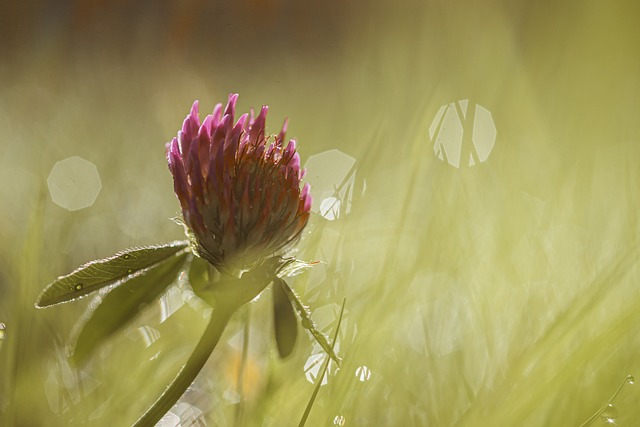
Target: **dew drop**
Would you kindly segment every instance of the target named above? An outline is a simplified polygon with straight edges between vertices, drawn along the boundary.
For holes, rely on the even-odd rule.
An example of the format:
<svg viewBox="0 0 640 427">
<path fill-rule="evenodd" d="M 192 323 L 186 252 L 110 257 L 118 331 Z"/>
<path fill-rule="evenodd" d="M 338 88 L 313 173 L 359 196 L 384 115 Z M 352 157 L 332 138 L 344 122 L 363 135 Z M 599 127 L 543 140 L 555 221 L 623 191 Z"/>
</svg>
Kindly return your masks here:
<svg viewBox="0 0 640 427">
<path fill-rule="evenodd" d="M 133 269 L 128 269 L 127 272 L 127 274 L 132 274 L 133 273 Z"/>
<path fill-rule="evenodd" d="M 125 254 L 124 256 L 123 254 L 123 259 L 127 260 L 131 258 L 131 255 L 129 254 Z"/>
<path fill-rule="evenodd" d="M 333 423 L 334 425 L 339 426 L 344 426 L 346 422 L 346 420 L 344 416 L 342 415 L 338 415 L 334 418 Z"/>
<path fill-rule="evenodd" d="M 606 408 L 602 411 L 601 416 L 602 421 L 606 423 L 607 424 L 614 425 L 618 416 L 618 412 L 616 407 L 612 404 L 611 403 L 606 406 Z"/>
<path fill-rule="evenodd" d="M 626 382 L 631 385 L 635 383 L 635 377 L 631 375 L 628 375 L 626 378 Z"/>
<path fill-rule="evenodd" d="M 0 322 L 0 341 L 4 340 L 6 336 L 6 328 L 5 324 Z"/>
<path fill-rule="evenodd" d="M 85 286 L 81 283 L 79 283 L 75 285 L 75 290 L 77 291 L 81 291 L 84 287 Z"/>
</svg>

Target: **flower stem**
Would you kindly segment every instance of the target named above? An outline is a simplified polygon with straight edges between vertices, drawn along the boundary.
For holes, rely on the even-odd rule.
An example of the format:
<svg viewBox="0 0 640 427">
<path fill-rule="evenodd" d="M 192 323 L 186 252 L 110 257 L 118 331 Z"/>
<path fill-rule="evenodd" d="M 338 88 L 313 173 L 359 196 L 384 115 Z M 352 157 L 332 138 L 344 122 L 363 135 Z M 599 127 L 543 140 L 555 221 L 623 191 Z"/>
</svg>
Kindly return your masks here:
<svg viewBox="0 0 640 427">
<path fill-rule="evenodd" d="M 237 393 L 239 397 L 239 401 L 236 408 L 234 425 L 237 427 L 242 425 L 244 408 L 245 404 L 244 397 L 244 375 L 247 363 L 248 357 L 250 330 L 251 308 L 251 304 L 247 304 L 245 310 L 245 318 L 243 336 L 243 345 L 241 359 L 241 363 L 238 370 L 237 385 Z"/>
<path fill-rule="evenodd" d="M 218 304 L 211 315 L 209 322 L 204 333 L 197 344 L 187 362 L 182 368 L 173 381 L 157 400 L 135 423 L 133 427 L 152 427 L 169 411 L 195 379 L 197 375 L 201 370 L 218 342 L 228 322 L 236 307 L 229 307 L 225 308 L 223 304 Z"/>
<path fill-rule="evenodd" d="M 273 275 L 267 266 L 265 269 L 248 272 L 240 278 L 219 278 L 208 288 L 200 289 L 197 295 L 214 308 L 207 327 L 188 360 L 172 382 L 153 405 L 135 422 L 134 427 L 152 427 L 172 408 L 196 377 L 201 370 L 219 341 L 222 334 L 231 317 L 238 309 L 258 296 L 272 280 Z"/>
</svg>

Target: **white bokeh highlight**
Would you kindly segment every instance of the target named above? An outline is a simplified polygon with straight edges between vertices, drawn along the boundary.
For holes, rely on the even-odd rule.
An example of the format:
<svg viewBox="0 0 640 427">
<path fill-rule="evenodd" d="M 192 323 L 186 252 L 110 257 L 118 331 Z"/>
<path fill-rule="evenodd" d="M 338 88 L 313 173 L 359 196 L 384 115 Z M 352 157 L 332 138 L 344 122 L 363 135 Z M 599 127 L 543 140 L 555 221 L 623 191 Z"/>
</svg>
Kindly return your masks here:
<svg viewBox="0 0 640 427">
<path fill-rule="evenodd" d="M 319 210 L 320 215 L 326 219 L 332 221 L 340 217 L 340 208 L 341 204 L 340 200 L 334 197 L 327 197 L 321 201 L 320 205 Z"/>
<path fill-rule="evenodd" d="M 350 212 L 356 174 L 355 167 L 356 159 L 338 150 L 333 149 L 309 157 L 304 166 L 306 170 L 305 181 L 311 186 L 311 193 L 313 197 L 311 211 L 320 215 L 326 219 L 332 221 Z"/>
<path fill-rule="evenodd" d="M 92 163 L 79 157 L 75 156 L 63 160 L 56 163 L 52 169 L 47 181 L 48 187 L 52 200 L 60 206 L 70 211 L 79 210 L 93 205 L 102 187 L 100 177 L 96 166 Z"/>
<path fill-rule="evenodd" d="M 441 106 L 429 128 L 429 134 L 437 158 L 457 168 L 464 166 L 474 166 L 487 160 L 495 144 L 497 131 L 490 111 L 480 105 L 476 104 L 469 110 L 469 100 L 460 100 L 456 102 Z"/>
<path fill-rule="evenodd" d="M 359 381 L 364 382 L 369 380 L 371 376 L 371 371 L 368 367 L 363 365 L 357 368 L 355 374 Z"/>
<path fill-rule="evenodd" d="M 345 426 L 346 422 L 346 418 L 342 415 L 338 415 L 334 418 L 333 423 L 334 425 L 339 426 Z"/>
</svg>

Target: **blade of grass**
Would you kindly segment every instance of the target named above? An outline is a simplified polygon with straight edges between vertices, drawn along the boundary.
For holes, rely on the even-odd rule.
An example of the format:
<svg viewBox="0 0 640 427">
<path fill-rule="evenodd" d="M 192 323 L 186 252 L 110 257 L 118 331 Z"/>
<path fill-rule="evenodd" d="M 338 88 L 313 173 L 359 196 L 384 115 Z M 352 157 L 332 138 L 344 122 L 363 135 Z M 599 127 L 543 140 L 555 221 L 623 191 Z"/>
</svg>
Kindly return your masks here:
<svg viewBox="0 0 640 427">
<path fill-rule="evenodd" d="M 317 377 L 317 382 L 313 392 L 298 426 L 299 427 L 304 427 L 316 398 L 322 383 L 323 378 L 326 373 L 329 363 L 331 359 L 328 355 L 325 361 L 322 369 L 320 373 Z M 339 332 L 343 315 L 346 299 L 345 297 L 342 304 L 337 326 L 334 335 L 331 347 L 332 352 L 333 352 Z"/>
<path fill-rule="evenodd" d="M 239 401 L 236 407 L 234 425 L 239 426 L 243 425 L 242 421 L 244 409 L 244 374 L 248 358 L 249 342 L 250 329 L 251 309 L 251 304 L 247 304 L 245 310 L 245 317 L 243 335 L 243 342 L 241 360 L 238 370 L 237 383 L 237 393 L 239 397 Z"/>
<path fill-rule="evenodd" d="M 589 418 L 578 427 L 586 427 L 594 423 L 598 418 L 608 407 L 615 399 L 627 383 L 628 384 L 634 384 L 634 377 L 630 375 L 627 375 L 616 391 L 614 393 L 605 403 L 604 405 Z"/>
</svg>

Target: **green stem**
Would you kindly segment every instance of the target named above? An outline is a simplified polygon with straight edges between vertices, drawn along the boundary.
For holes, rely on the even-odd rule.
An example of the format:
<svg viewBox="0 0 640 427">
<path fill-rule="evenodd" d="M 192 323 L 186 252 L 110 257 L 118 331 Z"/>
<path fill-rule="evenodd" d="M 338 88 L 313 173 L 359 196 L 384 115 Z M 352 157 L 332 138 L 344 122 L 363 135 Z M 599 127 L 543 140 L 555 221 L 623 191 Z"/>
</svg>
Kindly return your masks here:
<svg viewBox="0 0 640 427">
<path fill-rule="evenodd" d="M 188 360 L 173 381 L 157 400 L 135 423 L 133 427 L 152 427 L 172 408 L 196 377 L 217 345 L 224 330 L 231 317 L 239 308 L 259 295 L 273 279 L 273 274 L 269 265 L 246 273 L 240 278 L 225 277 L 218 280 L 209 287 L 199 291 L 197 295 L 211 305 L 214 309 L 206 329 Z"/>
<path fill-rule="evenodd" d="M 157 400 L 135 423 L 133 427 L 153 427 L 175 404 L 194 380 L 203 367 L 219 340 L 229 320 L 235 309 L 223 308 L 224 304 L 218 304 L 216 309 L 214 309 L 206 329 L 188 360 L 173 381 Z"/>
<path fill-rule="evenodd" d="M 234 426 L 242 426 L 242 421 L 244 409 L 244 375 L 248 358 L 248 353 L 250 329 L 251 305 L 247 303 L 245 310 L 245 321 L 243 335 L 243 345 L 241 359 L 241 363 L 239 367 L 237 381 L 237 393 L 239 397 L 239 401 L 236 409 Z"/>
</svg>

